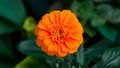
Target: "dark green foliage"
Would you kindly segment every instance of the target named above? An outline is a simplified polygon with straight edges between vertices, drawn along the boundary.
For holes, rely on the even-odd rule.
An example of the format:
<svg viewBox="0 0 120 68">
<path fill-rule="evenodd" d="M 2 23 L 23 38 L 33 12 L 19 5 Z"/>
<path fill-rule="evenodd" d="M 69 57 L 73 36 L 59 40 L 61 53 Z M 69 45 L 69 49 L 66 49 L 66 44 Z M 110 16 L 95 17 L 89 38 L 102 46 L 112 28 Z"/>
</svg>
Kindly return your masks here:
<svg viewBox="0 0 120 68">
<path fill-rule="evenodd" d="M 120 23 L 120 16 L 119 12 L 120 14 L 120 9 L 116 8 L 113 8 L 111 5 L 107 4 L 102 4 L 97 7 L 96 8 L 97 11 L 100 16 L 105 19 L 114 24 L 119 23 Z"/>
<path fill-rule="evenodd" d="M 119 68 L 120 66 L 120 47 L 115 47 L 117 48 L 113 48 L 106 51 L 105 52 L 102 57 L 101 61 L 93 66 L 92 68 Z"/>
<path fill-rule="evenodd" d="M 120 32 L 120 1 L 118 0 L 36 0 L 0 0 L 0 68 L 75 68 L 120 68 L 120 36 L 119 38 Z M 45 53 L 41 51 L 40 47 L 37 46 L 35 40 L 36 39 L 34 33 L 33 33 L 37 22 L 41 19 L 42 15 L 51 11 L 56 10 L 62 10 L 64 9 L 70 9 L 78 18 L 84 29 L 84 43 L 80 46 L 78 50 L 75 54 L 69 55 L 63 58 L 56 58 L 55 56 L 51 57 L 49 56 Z M 27 24 L 24 23 L 26 22 Z"/>
<path fill-rule="evenodd" d="M 13 53 L 11 45 L 12 45 L 11 42 L 10 37 L 9 39 L 9 35 L 0 35 L 0 68 L 13 68 L 14 66 L 15 61 L 16 63 L 15 59 L 16 59 L 14 54 Z"/>
<path fill-rule="evenodd" d="M 24 22 L 24 20 L 26 16 L 26 11 L 23 4 L 21 0 L 16 1 L 12 0 L 1 0 L 0 3 L 0 34 L 3 34 L 13 32 L 17 30 L 18 29 L 20 29 L 18 27 L 22 26 L 22 25 Z"/>
<path fill-rule="evenodd" d="M 35 38 L 31 38 L 33 39 L 29 39 L 21 42 L 20 43 L 18 46 L 18 50 L 22 53 L 26 55 L 33 56 L 33 57 L 37 57 L 45 59 L 50 59 L 50 57 L 48 55 L 41 51 L 40 47 L 37 46 L 35 42 Z"/>
<path fill-rule="evenodd" d="M 84 48 L 82 44 L 81 48 L 79 48 L 76 54 L 76 58 L 79 65 L 78 64 L 79 68 L 83 68 L 84 60 L 85 60 L 84 53 L 85 55 L 84 50 Z"/>
<path fill-rule="evenodd" d="M 38 59 L 33 57 L 27 56 L 29 57 L 27 57 L 14 68 L 48 68 L 50 66 L 42 62 Z"/>
<path fill-rule="evenodd" d="M 108 25 L 105 25 L 97 27 L 98 31 L 106 38 L 112 42 L 115 42 L 118 35 L 118 32 L 115 28 Z"/>
</svg>

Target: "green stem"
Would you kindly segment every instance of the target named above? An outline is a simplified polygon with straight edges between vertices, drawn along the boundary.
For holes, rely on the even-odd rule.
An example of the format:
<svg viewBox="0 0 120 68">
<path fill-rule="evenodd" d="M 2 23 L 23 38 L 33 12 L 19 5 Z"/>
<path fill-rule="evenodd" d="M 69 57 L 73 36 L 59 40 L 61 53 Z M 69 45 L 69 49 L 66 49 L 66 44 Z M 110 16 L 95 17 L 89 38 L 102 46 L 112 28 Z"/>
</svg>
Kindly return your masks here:
<svg viewBox="0 0 120 68">
<path fill-rule="evenodd" d="M 67 68 L 72 68 L 72 59 L 71 55 L 68 55 L 64 60 L 65 64 L 65 68 L 67 65 Z"/>
<path fill-rule="evenodd" d="M 51 63 L 52 68 L 56 68 L 56 57 L 52 57 L 52 65 Z"/>
</svg>

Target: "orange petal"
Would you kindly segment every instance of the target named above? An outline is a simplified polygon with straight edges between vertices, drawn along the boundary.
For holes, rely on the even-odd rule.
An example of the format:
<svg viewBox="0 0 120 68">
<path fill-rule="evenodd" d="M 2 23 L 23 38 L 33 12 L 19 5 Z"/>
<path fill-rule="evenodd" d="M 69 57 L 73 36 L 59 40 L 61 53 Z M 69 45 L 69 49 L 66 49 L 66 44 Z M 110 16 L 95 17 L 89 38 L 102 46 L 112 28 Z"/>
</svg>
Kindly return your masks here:
<svg viewBox="0 0 120 68">
<path fill-rule="evenodd" d="M 59 19 L 60 11 L 54 11 L 50 13 L 49 19 L 52 23 L 53 24 L 59 23 Z"/>
<path fill-rule="evenodd" d="M 54 56 L 56 54 L 53 52 L 48 52 L 46 53 L 50 56 Z"/>
<path fill-rule="evenodd" d="M 36 42 L 37 45 L 40 46 L 44 45 L 42 40 L 39 39 L 39 37 L 37 37 Z"/>
<path fill-rule="evenodd" d="M 39 24 L 38 28 L 42 28 L 41 29 L 50 31 L 50 29 L 51 23 L 49 19 L 43 19 L 42 21 L 41 19 L 40 26 Z"/>
<path fill-rule="evenodd" d="M 46 38 L 46 37 L 50 37 L 50 33 L 44 30 L 42 30 L 38 32 L 38 37 L 42 40 Z"/>
<path fill-rule="evenodd" d="M 39 30 L 37 26 L 35 29 L 35 35 L 37 35 Z"/>
<path fill-rule="evenodd" d="M 57 50 L 57 49 L 56 45 L 53 44 L 49 44 L 48 49 L 48 55 L 52 55 L 51 56 L 55 55 L 55 54 Z"/>
<path fill-rule="evenodd" d="M 80 31 L 74 31 L 76 32 L 71 32 L 71 36 L 68 37 L 71 38 L 75 40 L 83 42 L 83 37 Z"/>
<path fill-rule="evenodd" d="M 57 45 L 56 47 L 55 43 L 54 43 L 48 47 L 48 49 L 47 54 L 51 56 L 54 56 L 56 54 L 57 50 Z"/>
<path fill-rule="evenodd" d="M 73 50 L 69 50 L 69 54 L 72 54 L 76 52 L 78 50 L 76 49 L 71 49 Z"/>
<path fill-rule="evenodd" d="M 65 40 L 66 45 L 71 49 L 77 49 L 80 44 L 79 45 L 79 41 L 69 38 L 68 40 Z"/>
<path fill-rule="evenodd" d="M 44 39 L 43 42 L 43 43 L 45 47 L 49 47 L 53 42 L 51 38 L 49 37 L 48 37 Z"/>
<path fill-rule="evenodd" d="M 43 52 L 47 52 L 48 50 L 48 48 L 44 46 L 42 46 L 41 49 Z"/>
<path fill-rule="evenodd" d="M 44 14 L 46 15 L 42 16 L 42 21 L 44 19 L 48 19 L 49 21 L 49 14 Z"/>
<path fill-rule="evenodd" d="M 56 56 L 59 57 L 65 57 L 67 54 L 68 53 L 62 52 L 61 48 L 62 49 L 60 45 L 58 45 L 57 48 L 58 50 Z"/>
<path fill-rule="evenodd" d="M 79 31 L 80 31 L 81 34 L 84 32 L 82 27 L 80 23 L 77 21 L 75 22 L 74 20 L 74 24 L 69 28 L 70 32 Z"/>
<path fill-rule="evenodd" d="M 68 53 L 69 49 L 70 50 L 66 45 L 67 44 L 62 43 L 61 46 L 62 53 L 63 52 Z"/>
<path fill-rule="evenodd" d="M 42 24 L 42 20 L 40 20 L 37 25 L 37 28 L 46 29 L 46 27 Z"/>
<path fill-rule="evenodd" d="M 80 45 L 83 41 L 83 36 L 82 38 L 83 30 L 81 23 L 78 20 L 76 16 L 71 11 L 67 10 L 62 10 L 64 11 L 59 12 L 61 11 L 54 11 L 49 14 L 45 14 L 42 18 L 42 20 L 40 20 L 36 28 L 35 33 L 37 36 L 37 37 L 36 41 L 38 46 L 41 46 L 41 49 L 49 55 L 51 56 L 56 55 L 58 57 L 64 57 L 68 54 L 70 54 L 75 53 Z M 63 41 L 58 43 L 57 41 L 60 41 L 60 37 L 59 39 L 58 37 L 56 41 L 55 38 L 52 36 L 56 36 L 56 32 L 59 30 L 61 30 L 62 34 L 64 37 L 61 38 L 65 40 Z"/>
<path fill-rule="evenodd" d="M 60 15 L 60 21 L 62 25 L 64 21 L 67 17 L 69 17 L 70 14 L 68 13 L 72 13 L 71 12 L 67 10 L 63 10 Z"/>
<path fill-rule="evenodd" d="M 74 22 L 73 23 L 74 18 L 72 14 L 71 16 L 72 13 L 70 11 L 66 10 L 65 9 L 62 13 L 61 11 L 60 21 L 61 25 L 63 25 L 68 28 L 70 27 L 68 26 L 71 26 Z"/>
<path fill-rule="evenodd" d="M 60 13 L 62 12 L 58 11 L 55 11 L 57 12 L 54 12 L 55 19 L 55 23 L 58 24 L 60 24 Z"/>
</svg>

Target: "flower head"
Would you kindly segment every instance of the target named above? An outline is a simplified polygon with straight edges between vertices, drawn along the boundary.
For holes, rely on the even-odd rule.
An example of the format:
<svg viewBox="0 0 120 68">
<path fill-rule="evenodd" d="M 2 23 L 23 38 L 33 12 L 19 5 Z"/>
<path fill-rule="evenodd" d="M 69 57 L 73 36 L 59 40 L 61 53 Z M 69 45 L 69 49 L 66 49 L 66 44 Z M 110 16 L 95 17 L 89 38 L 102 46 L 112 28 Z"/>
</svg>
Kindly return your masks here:
<svg viewBox="0 0 120 68">
<path fill-rule="evenodd" d="M 81 24 L 78 20 L 76 16 L 69 10 L 64 10 L 62 11 L 53 11 L 48 14 L 45 14 L 40 21 L 39 21 L 35 31 L 35 33 L 37 36 L 37 37 L 36 41 L 37 45 L 41 47 L 42 51 L 46 52 L 48 55 L 52 56 L 56 55 L 58 57 L 64 57 L 69 54 L 72 54 L 76 52 L 80 45 L 81 43 L 82 45 L 83 39 L 83 35 L 82 37 L 83 31 L 83 29 Z"/>
</svg>

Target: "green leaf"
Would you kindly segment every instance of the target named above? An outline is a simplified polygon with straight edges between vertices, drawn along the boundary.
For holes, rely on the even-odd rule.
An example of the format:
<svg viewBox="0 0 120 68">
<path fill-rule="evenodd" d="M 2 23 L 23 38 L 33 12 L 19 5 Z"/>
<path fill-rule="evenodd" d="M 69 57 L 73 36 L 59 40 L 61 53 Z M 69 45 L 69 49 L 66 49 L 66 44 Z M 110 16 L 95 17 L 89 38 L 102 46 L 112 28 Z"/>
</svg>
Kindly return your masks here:
<svg viewBox="0 0 120 68">
<path fill-rule="evenodd" d="M 108 67 L 113 68 L 119 67 L 118 68 L 120 67 L 120 47 L 115 47 L 117 48 L 113 48 L 108 50 L 103 54 L 102 59 L 99 63 L 95 64 L 92 68 L 110 68 Z"/>
<path fill-rule="evenodd" d="M 87 20 L 91 18 L 92 17 L 96 16 L 96 13 L 92 10 L 94 9 L 94 5 L 88 1 L 83 1 L 85 2 L 80 2 L 79 11 L 78 9 L 79 13 L 78 17 L 83 18 L 81 19 Z"/>
<path fill-rule="evenodd" d="M 82 67 L 84 64 L 84 58 L 85 60 L 84 55 L 84 49 L 83 45 L 81 45 L 76 54 L 76 57 L 78 58 L 76 58 L 79 65 L 79 68 L 83 68 Z"/>
<path fill-rule="evenodd" d="M 96 30 L 90 26 L 90 24 L 84 20 L 83 19 L 82 24 L 86 34 L 90 36 L 91 37 L 95 36 L 96 34 Z"/>
<path fill-rule="evenodd" d="M 114 23 L 120 23 L 120 9 L 113 9 L 115 10 L 111 11 L 111 13 L 107 19 Z"/>
<path fill-rule="evenodd" d="M 15 31 L 19 28 L 17 27 L 15 27 L 17 26 L 8 21 L 2 18 L 0 18 L 0 34 L 10 33 Z"/>
<path fill-rule="evenodd" d="M 97 42 L 93 45 L 92 46 L 87 48 L 85 52 L 86 56 L 86 58 L 90 59 L 101 58 L 101 57 L 106 49 L 108 49 L 108 47 L 112 44 L 109 40 L 103 39 Z"/>
<path fill-rule="evenodd" d="M 79 2 L 80 4 L 79 8 L 80 7 L 79 11 L 80 9 L 80 12 L 82 8 L 84 11 L 93 11 L 94 7 L 93 3 L 92 3 L 89 1 L 82 1 L 84 2 Z"/>
<path fill-rule="evenodd" d="M 91 25 L 87 23 L 89 23 L 88 20 L 93 17 L 97 16 L 97 14 L 93 11 L 94 7 L 94 6 L 91 2 L 87 1 L 80 2 L 76 0 L 74 0 L 71 6 L 71 10 L 81 19 L 82 19 L 82 23 L 86 34 L 87 34 L 91 37 L 95 36 L 96 34 L 96 30 L 90 26 Z"/>
<path fill-rule="evenodd" d="M 109 4 L 101 4 L 97 6 L 96 9 L 99 14 L 102 16 L 106 16 L 106 13 L 108 13 L 114 9 Z M 109 11 L 109 12 L 108 11 Z"/>
<path fill-rule="evenodd" d="M 100 34 L 104 36 L 104 37 L 112 42 L 115 42 L 118 34 L 118 31 L 114 28 L 108 25 L 104 25 L 97 27 L 97 28 Z"/>
<path fill-rule="evenodd" d="M 115 24 L 116 23 L 120 23 L 120 9 L 114 8 L 107 4 L 102 4 L 97 7 L 97 11 L 100 15 L 101 17 L 109 21 L 110 21 L 110 22 Z"/>
<path fill-rule="evenodd" d="M 112 64 L 116 65 L 120 64 L 120 47 L 116 47 L 118 48 L 114 48 L 105 52 L 102 57 L 102 61 L 104 66 L 106 65 L 110 66 L 108 65 L 114 65 Z"/>
<path fill-rule="evenodd" d="M 13 53 L 12 49 L 11 40 L 9 36 L 10 35 L 0 35 L 0 68 L 13 68 L 14 64 L 16 61 L 15 55 Z"/>
<path fill-rule="evenodd" d="M 15 31 L 20 28 L 18 27 L 20 26 L 25 22 L 23 22 L 25 18 L 26 14 L 24 6 L 22 2 L 22 0 L 15 1 L 13 0 L 0 0 L 0 34 L 10 33 Z"/>
<path fill-rule="evenodd" d="M 14 58 L 13 55 L 11 48 L 11 42 L 9 41 L 11 41 L 9 37 L 10 36 L 4 35 L 0 35 L 0 57 L 5 56 L 9 57 L 10 58 Z"/>
<path fill-rule="evenodd" d="M 100 26 L 105 24 L 106 22 L 106 20 L 98 17 L 93 17 L 91 21 L 91 25 L 94 27 Z"/>
<path fill-rule="evenodd" d="M 5 63 L 7 62 L 0 62 L 0 68 L 14 68 L 14 65 L 11 63 L 7 63 L 9 62 Z"/>
<path fill-rule="evenodd" d="M 46 64 L 47 63 L 41 62 L 39 59 L 32 57 L 29 56 L 27 57 L 15 66 L 15 68 L 48 68 L 50 66 Z"/>
<path fill-rule="evenodd" d="M 18 1 L 14 0 L 0 0 L 0 17 L 2 17 L 10 21 L 14 24 L 19 25 L 19 26 L 23 24 L 24 19 L 26 15 L 26 12 L 24 6 L 22 2 L 22 0 L 16 0 Z"/>
<path fill-rule="evenodd" d="M 109 2 L 111 0 L 92 0 L 95 2 Z"/>
<path fill-rule="evenodd" d="M 22 53 L 26 55 L 35 57 L 39 58 L 43 59 L 42 58 L 46 59 L 50 59 L 50 57 L 48 55 L 41 51 L 40 47 L 37 46 L 35 40 L 35 38 L 30 38 L 32 39 L 25 40 L 21 42 L 20 43 L 18 46 L 18 50 Z"/>
<path fill-rule="evenodd" d="M 77 0 L 73 0 L 73 1 L 70 8 L 78 17 L 79 14 L 79 8 L 80 4 Z"/>
<path fill-rule="evenodd" d="M 91 18 L 96 16 L 96 13 L 94 12 L 88 11 L 84 11 L 83 9 L 83 12 L 81 8 L 81 11 L 78 16 L 79 17 L 85 20 L 89 20 Z"/>
<path fill-rule="evenodd" d="M 92 28 L 89 26 L 85 26 L 84 29 L 86 34 L 90 36 L 90 37 L 94 37 L 96 34 L 96 30 Z"/>
</svg>

